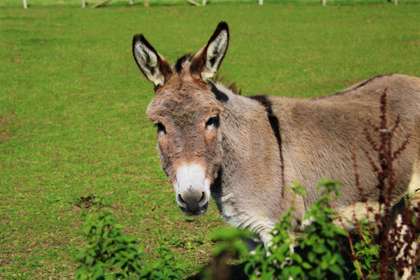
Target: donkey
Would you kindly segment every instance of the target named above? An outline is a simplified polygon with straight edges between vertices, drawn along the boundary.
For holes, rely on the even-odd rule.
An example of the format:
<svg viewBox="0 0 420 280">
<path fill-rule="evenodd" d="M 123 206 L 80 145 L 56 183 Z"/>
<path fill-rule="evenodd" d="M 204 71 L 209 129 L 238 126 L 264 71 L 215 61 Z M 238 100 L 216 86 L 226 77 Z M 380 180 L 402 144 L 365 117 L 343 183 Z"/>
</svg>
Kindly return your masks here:
<svg viewBox="0 0 420 280">
<path fill-rule="evenodd" d="M 215 76 L 225 56 L 229 42 L 229 30 L 226 22 L 220 22 L 206 45 L 193 55 L 184 55 L 172 67 L 142 35 L 134 35 L 132 49 L 135 61 L 146 78 L 154 84 L 155 95 L 147 109 L 147 114 L 157 129 L 157 144 L 162 168 L 174 187 L 176 201 L 180 209 L 188 215 L 199 215 L 205 213 L 211 195 L 215 199 L 217 207 L 226 221 L 239 228 L 247 228 L 258 234 L 266 245 L 271 240 L 270 232 L 281 215 L 294 204 L 297 222 L 306 210 L 320 195 L 316 185 L 321 178 L 332 178 L 342 183 L 341 195 L 335 201 L 336 208 L 344 208 L 360 202 L 362 198 L 355 185 L 352 156 L 352 151 L 359 153 L 361 149 L 369 150 L 370 146 L 363 132 L 369 121 L 378 119 L 379 112 L 379 101 L 384 88 L 387 92 L 389 119 L 401 118 L 401 128 L 394 134 L 394 142 L 401 143 L 409 133 L 412 137 L 406 149 L 395 163 L 397 183 L 394 193 L 395 199 L 407 192 L 420 139 L 414 132 L 416 119 L 420 119 L 420 78 L 394 74 L 375 77 L 356 84 L 345 90 L 330 96 L 310 99 L 300 99 L 272 96 L 259 96 L 247 97 L 239 95 L 215 80 Z M 360 182 L 368 200 L 377 201 L 378 194 L 376 178 L 367 160 L 358 160 Z M 304 198 L 295 196 L 289 185 L 297 181 L 305 187 L 307 194 Z"/>
</svg>

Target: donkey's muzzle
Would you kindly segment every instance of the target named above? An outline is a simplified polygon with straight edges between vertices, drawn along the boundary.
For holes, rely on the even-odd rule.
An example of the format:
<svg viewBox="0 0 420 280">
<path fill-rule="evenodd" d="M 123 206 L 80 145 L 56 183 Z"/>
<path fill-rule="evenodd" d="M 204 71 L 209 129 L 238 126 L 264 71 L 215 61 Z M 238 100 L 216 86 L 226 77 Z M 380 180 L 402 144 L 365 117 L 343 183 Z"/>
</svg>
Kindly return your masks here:
<svg viewBox="0 0 420 280">
<path fill-rule="evenodd" d="M 199 215 L 205 213 L 208 207 L 208 198 L 205 192 L 193 192 L 189 191 L 182 194 L 178 194 L 177 200 L 180 207 L 182 211 L 188 215 Z"/>
</svg>

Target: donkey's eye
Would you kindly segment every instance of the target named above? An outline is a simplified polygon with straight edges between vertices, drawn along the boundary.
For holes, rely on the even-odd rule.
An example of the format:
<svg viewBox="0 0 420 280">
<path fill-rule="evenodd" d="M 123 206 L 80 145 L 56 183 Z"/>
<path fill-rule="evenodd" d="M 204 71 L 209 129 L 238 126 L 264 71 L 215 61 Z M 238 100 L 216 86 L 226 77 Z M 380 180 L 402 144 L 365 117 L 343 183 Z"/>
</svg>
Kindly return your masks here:
<svg viewBox="0 0 420 280">
<path fill-rule="evenodd" d="M 156 123 L 155 125 L 157 129 L 157 133 L 162 133 L 166 134 L 166 130 L 164 125 L 163 124 L 159 122 L 160 123 Z"/>
<path fill-rule="evenodd" d="M 220 122 L 219 120 L 219 116 L 213 116 L 215 117 L 211 117 L 207 120 L 206 124 L 206 128 L 215 127 L 215 128 L 219 127 Z"/>
</svg>

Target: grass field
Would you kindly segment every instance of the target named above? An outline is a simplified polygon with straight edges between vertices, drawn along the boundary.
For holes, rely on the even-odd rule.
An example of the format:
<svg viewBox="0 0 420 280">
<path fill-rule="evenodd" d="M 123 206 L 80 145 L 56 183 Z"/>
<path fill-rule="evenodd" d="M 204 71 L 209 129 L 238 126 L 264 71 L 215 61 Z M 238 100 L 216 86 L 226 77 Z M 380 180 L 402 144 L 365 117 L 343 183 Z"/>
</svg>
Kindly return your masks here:
<svg viewBox="0 0 420 280">
<path fill-rule="evenodd" d="M 30 7 L 39 6 L 76 6 L 80 7 L 81 3 L 81 0 L 27 0 Z M 352 5 L 356 3 L 360 4 L 387 3 L 389 0 L 326 0 L 330 4 L 339 4 Z M 319 5 L 321 0 L 264 0 L 264 3 L 275 4 L 283 4 L 287 3 L 300 4 L 312 4 Z M 169 5 L 188 5 L 187 0 L 149 0 L 149 2 L 152 6 Z M 258 0 L 210 0 L 207 2 L 211 4 L 230 3 L 249 3 L 256 4 Z M 0 3 L 0 7 L 22 7 L 22 0 L 2 0 Z M 128 0 L 111 0 L 107 6 L 128 6 Z M 93 6 L 98 3 L 103 2 L 103 0 L 86 0 L 87 6 Z M 420 4 L 420 0 L 397 0 L 401 3 L 405 4 L 410 3 L 416 3 Z M 132 0 L 135 5 L 143 5 L 143 0 Z M 201 4 L 201 0 L 196 1 Z"/>
<path fill-rule="evenodd" d="M 33 7 L 28 10 L 10 7 L 0 9 L 0 270 L 0 279 L 66 279 L 72 277 L 75 267 L 72 256 L 82 241 L 80 233 L 81 211 L 75 204 L 80 197 L 91 195 L 103 198 L 112 205 L 113 211 L 128 233 L 141 240 L 150 255 L 159 244 L 166 244 L 178 253 L 180 262 L 191 272 L 207 260 L 211 245 L 207 233 L 223 225 L 212 204 L 210 213 L 197 219 L 186 219 L 177 208 L 172 190 L 160 168 L 155 147 L 155 130 L 145 117 L 145 108 L 153 96 L 152 86 L 143 80 L 131 57 L 131 38 L 134 33 L 143 32 L 165 57 L 172 61 L 185 52 L 195 51 L 205 43 L 219 20 L 227 20 L 231 27 L 231 46 L 221 71 L 227 80 L 237 82 L 244 94 L 262 93 L 303 97 L 323 95 L 336 91 L 375 74 L 397 72 L 420 76 L 420 5 L 415 4 L 395 6 L 388 4 L 330 6 L 325 8 L 315 5 L 268 4 L 262 7 L 251 4 L 219 4 L 201 8 L 178 5 L 148 8 L 115 6 L 105 9 L 82 9 L 75 7 Z"/>
</svg>

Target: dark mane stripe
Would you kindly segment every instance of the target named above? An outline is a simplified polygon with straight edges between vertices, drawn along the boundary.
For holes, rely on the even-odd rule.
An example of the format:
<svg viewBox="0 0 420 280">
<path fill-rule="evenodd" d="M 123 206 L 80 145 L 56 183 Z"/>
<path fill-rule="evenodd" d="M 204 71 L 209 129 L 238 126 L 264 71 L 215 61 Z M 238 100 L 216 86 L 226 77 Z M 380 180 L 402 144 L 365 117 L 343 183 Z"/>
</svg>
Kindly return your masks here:
<svg viewBox="0 0 420 280">
<path fill-rule="evenodd" d="M 280 126 L 279 121 L 277 117 L 273 112 L 272 107 L 272 103 L 267 96 L 261 95 L 257 95 L 259 96 L 250 96 L 249 98 L 254 100 L 260 103 L 265 108 L 268 119 L 274 135 L 277 141 L 278 146 L 279 150 L 280 164 L 281 173 L 282 187 L 282 197 L 284 194 L 285 183 L 284 168 L 284 161 L 282 147 L 282 140 L 280 130 Z"/>
<path fill-rule="evenodd" d="M 222 102 L 227 102 L 229 99 L 227 95 L 223 92 L 219 90 L 215 84 L 213 82 L 209 81 L 208 83 L 212 92 L 216 98 L 218 100 Z"/>
<path fill-rule="evenodd" d="M 241 95 L 241 89 L 233 82 L 234 83 L 229 83 L 229 81 L 226 81 L 223 77 L 218 74 L 216 74 L 216 76 L 212 79 L 214 82 L 222 84 L 234 93 L 238 95 Z"/>
</svg>

